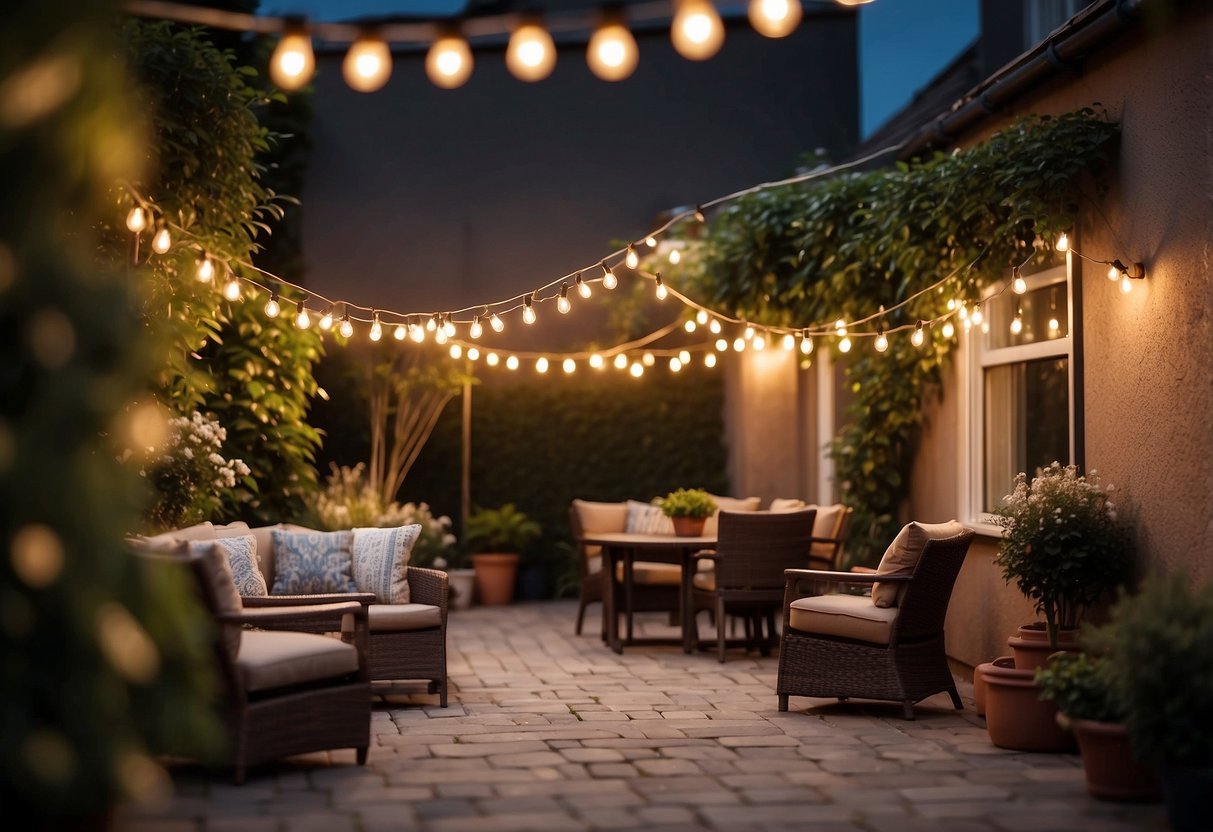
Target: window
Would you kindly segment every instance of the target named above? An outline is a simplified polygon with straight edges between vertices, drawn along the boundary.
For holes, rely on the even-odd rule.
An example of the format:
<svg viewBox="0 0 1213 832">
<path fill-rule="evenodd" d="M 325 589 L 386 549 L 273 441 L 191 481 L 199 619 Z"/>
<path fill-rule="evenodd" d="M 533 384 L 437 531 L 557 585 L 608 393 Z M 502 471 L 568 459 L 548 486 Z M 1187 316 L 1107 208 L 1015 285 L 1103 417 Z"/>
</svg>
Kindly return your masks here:
<svg viewBox="0 0 1213 832">
<path fill-rule="evenodd" d="M 1088 4 L 1089 0 L 1026 0 L 1024 17 L 1025 25 L 1024 48 L 1029 49 L 1044 39 L 1056 29 L 1076 14 L 1080 8 Z"/>
<path fill-rule="evenodd" d="M 1025 276 L 1029 289 L 1020 296 L 1009 290 L 990 294 L 981 304 L 984 320 L 968 332 L 965 345 L 968 356 L 964 374 L 968 439 L 962 456 L 962 517 L 978 526 L 990 524 L 992 512 L 1009 491 L 1016 473 L 1030 473 L 1056 460 L 1066 464 L 1075 458 L 1075 414 L 1072 298 L 1067 266 Z"/>
</svg>

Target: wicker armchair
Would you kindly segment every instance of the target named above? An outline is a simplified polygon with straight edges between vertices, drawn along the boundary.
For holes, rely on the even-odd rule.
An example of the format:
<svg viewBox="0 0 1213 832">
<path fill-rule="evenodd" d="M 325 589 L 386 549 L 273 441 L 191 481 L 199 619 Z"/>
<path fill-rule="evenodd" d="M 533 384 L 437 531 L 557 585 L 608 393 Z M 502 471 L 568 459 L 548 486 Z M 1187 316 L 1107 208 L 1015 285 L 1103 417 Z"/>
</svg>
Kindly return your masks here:
<svg viewBox="0 0 1213 832">
<path fill-rule="evenodd" d="M 963 709 L 947 660 L 944 641 L 944 621 L 952 590 L 974 532 L 965 531 L 952 537 L 927 540 L 911 574 L 859 574 L 797 569 L 786 570 L 784 622 L 779 659 L 777 689 L 779 711 L 787 711 L 789 696 L 861 698 L 902 702 L 906 720 L 914 719 L 914 703 L 934 694 L 947 691 L 956 709 Z M 879 582 L 898 586 L 896 606 L 876 607 L 870 597 L 840 594 L 824 595 L 819 590 L 844 584 L 869 585 Z"/>
<path fill-rule="evenodd" d="M 569 510 L 569 528 L 576 547 L 579 561 L 580 583 L 579 603 L 575 633 L 581 636 L 586 608 L 592 603 L 604 603 L 605 578 L 600 547 L 590 547 L 583 542 L 587 524 L 582 516 L 590 514 L 597 507 L 601 507 L 600 513 L 609 513 L 611 521 L 611 530 L 615 530 L 613 520 L 618 519 L 618 530 L 622 530 L 626 523 L 626 504 L 597 504 L 575 499 Z M 605 639 L 606 618 L 604 609 L 601 627 L 602 635 Z"/>
<path fill-rule="evenodd" d="M 756 646 L 767 656 L 775 640 L 775 614 L 783 600 L 785 570 L 803 565 L 812 540 L 816 510 L 808 509 L 789 512 L 720 512 L 716 550 L 697 554 L 697 561 L 710 560 L 715 564 L 711 571 L 697 571 L 692 577 L 692 625 L 689 629 L 694 634 L 694 618 L 702 609 L 712 612 L 716 624 L 718 659 L 724 663 L 726 656 L 726 615 L 738 615 L 746 620 L 747 646 Z M 768 622 L 765 641 L 762 635 L 762 621 Z"/>
<path fill-rule="evenodd" d="M 852 507 L 840 507 L 833 514 L 835 521 L 832 528 L 828 530 L 815 529 L 815 535 L 810 547 L 809 568 L 833 571 L 838 569 L 840 555 L 849 530 L 854 511 Z M 819 514 L 823 513 L 819 507 Z"/>
</svg>

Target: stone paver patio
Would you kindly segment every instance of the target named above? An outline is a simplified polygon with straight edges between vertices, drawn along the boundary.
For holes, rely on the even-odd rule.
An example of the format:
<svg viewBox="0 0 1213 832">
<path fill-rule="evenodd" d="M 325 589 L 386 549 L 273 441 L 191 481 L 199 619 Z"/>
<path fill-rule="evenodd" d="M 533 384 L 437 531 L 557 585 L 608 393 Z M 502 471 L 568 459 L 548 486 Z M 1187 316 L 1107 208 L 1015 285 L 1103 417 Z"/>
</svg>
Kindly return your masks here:
<svg viewBox="0 0 1213 832">
<path fill-rule="evenodd" d="M 581 638 L 572 635 L 575 604 L 560 602 L 453 612 L 449 629 L 452 706 L 438 709 L 430 696 L 400 697 L 375 704 L 369 764 L 357 768 L 352 751 L 312 755 L 253 770 L 245 786 L 233 787 L 228 773 L 174 768 L 175 795 L 170 801 L 121 811 L 116 828 L 130 830 L 292 830 L 431 830 L 435 832 L 580 829 L 881 830 L 1145 830 L 1168 828 L 1161 806 L 1102 803 L 1086 796 L 1077 755 L 1021 754 L 995 749 L 971 709 L 956 713 L 942 694 L 919 706 L 917 721 L 903 721 L 898 705 L 846 703 L 792 698 L 792 712 L 778 714 L 774 689 L 777 660 L 734 652 L 723 666 L 708 654 L 684 656 L 678 647 L 634 647 L 613 655 L 597 638 L 596 618 Z M 674 634 L 660 616 L 641 617 L 640 635 Z"/>
</svg>

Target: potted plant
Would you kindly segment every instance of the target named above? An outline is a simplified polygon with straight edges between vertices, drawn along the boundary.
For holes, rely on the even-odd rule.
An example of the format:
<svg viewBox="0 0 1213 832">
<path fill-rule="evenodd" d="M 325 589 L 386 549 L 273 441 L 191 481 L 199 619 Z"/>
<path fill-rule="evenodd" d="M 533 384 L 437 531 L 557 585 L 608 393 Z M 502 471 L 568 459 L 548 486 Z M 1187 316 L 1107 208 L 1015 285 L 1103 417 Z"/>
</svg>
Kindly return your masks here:
<svg viewBox="0 0 1213 832">
<path fill-rule="evenodd" d="M 717 505 L 708 493 L 701 489 L 679 489 L 654 501 L 664 514 L 671 519 L 675 534 L 681 536 L 701 536 L 707 519 L 717 510 Z"/>
<path fill-rule="evenodd" d="M 1096 798 L 1114 801 L 1145 801 L 1159 799 L 1159 787 L 1153 766 L 1143 763 L 1135 756 L 1123 718 L 1119 700 L 1114 693 L 1109 671 L 1111 666 L 1106 659 L 1084 653 L 1063 653 L 1056 653 L 1046 665 L 1035 670 L 1035 680 L 1041 691 L 1041 698 L 1055 702 L 1060 711 L 1059 723 L 1073 731 L 1082 757 L 1088 792 Z"/>
<path fill-rule="evenodd" d="M 1112 609 L 1110 623 L 1090 634 L 1089 643 L 1106 657 L 1110 687 L 1122 711 L 1133 749 L 1141 759 L 1156 763 L 1171 824 L 1175 832 L 1213 829 L 1213 725 L 1213 585 L 1192 587 L 1190 577 L 1176 575 L 1168 577 L 1152 576 L 1143 581 L 1139 594 L 1123 597 Z"/>
<path fill-rule="evenodd" d="M 497 509 L 479 509 L 468 518 L 465 531 L 466 542 L 473 553 L 472 558 L 477 596 L 483 605 L 499 605 L 508 603 L 513 596 L 520 552 L 541 534 L 540 526 L 509 502 Z"/>
</svg>

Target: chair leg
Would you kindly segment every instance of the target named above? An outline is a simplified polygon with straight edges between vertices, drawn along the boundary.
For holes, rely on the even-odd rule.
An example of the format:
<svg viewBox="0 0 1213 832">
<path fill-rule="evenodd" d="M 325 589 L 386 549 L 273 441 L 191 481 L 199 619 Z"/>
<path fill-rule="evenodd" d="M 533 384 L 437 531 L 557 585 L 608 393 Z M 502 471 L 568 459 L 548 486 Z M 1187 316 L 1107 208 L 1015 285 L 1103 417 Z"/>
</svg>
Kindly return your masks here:
<svg viewBox="0 0 1213 832">
<path fill-rule="evenodd" d="M 776 620 L 774 610 L 769 610 L 766 618 L 768 635 L 767 646 L 767 652 L 763 655 L 769 655 L 771 649 L 778 644 L 778 639 L 776 631 Z"/>
<path fill-rule="evenodd" d="M 444 708 L 448 707 L 448 680 L 444 674 L 439 686 L 439 703 L 440 707 Z"/>
<path fill-rule="evenodd" d="M 789 695 L 783 694 L 778 694 L 778 710 L 781 712 L 787 712 L 788 710 Z"/>
<path fill-rule="evenodd" d="M 578 614 L 575 629 L 575 635 L 579 636 L 582 634 L 583 624 L 587 603 L 584 597 L 580 598 Z"/>
<path fill-rule="evenodd" d="M 356 764 L 363 767 L 366 763 L 368 754 L 368 746 L 363 746 L 356 748 Z"/>
<path fill-rule="evenodd" d="M 903 700 L 903 714 L 905 719 L 912 722 L 915 718 L 914 709 L 914 703 L 909 700 Z"/>
<path fill-rule="evenodd" d="M 717 636 L 718 658 L 720 663 L 726 662 L 726 644 L 725 617 L 724 602 L 719 596 L 716 602 Z"/>
<path fill-rule="evenodd" d="M 954 687 L 948 691 L 955 710 L 964 710 L 964 705 L 955 687 Z"/>
</svg>

